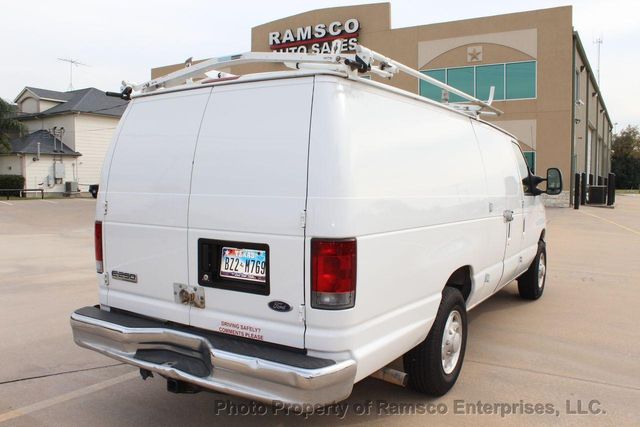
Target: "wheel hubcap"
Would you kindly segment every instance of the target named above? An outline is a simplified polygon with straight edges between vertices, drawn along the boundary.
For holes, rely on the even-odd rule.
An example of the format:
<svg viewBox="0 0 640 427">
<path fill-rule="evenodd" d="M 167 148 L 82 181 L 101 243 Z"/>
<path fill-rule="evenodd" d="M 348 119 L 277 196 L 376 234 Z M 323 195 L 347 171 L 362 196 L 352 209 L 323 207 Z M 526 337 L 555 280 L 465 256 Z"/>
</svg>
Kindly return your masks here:
<svg viewBox="0 0 640 427">
<path fill-rule="evenodd" d="M 445 374 L 451 374 L 457 365 L 460 356 L 462 344 L 462 331 L 463 333 L 462 316 L 456 309 L 449 314 L 445 326 L 442 339 L 441 352 L 442 366 Z"/>
<path fill-rule="evenodd" d="M 546 269 L 546 265 L 545 254 L 541 253 L 539 258 L 538 273 L 538 288 L 540 289 L 543 287 L 545 279 Z"/>
</svg>

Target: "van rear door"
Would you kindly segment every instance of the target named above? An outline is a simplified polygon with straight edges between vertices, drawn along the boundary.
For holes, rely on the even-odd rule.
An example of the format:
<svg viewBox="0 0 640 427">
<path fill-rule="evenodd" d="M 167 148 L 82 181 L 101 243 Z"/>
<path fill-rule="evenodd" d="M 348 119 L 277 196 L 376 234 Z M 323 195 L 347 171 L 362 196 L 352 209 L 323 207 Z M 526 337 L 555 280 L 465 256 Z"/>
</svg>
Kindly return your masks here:
<svg viewBox="0 0 640 427">
<path fill-rule="evenodd" d="M 134 98 L 122 125 L 110 165 L 105 163 L 105 168 L 109 168 L 105 196 L 107 207 L 103 222 L 103 229 L 105 273 L 110 274 L 107 298 L 108 305 L 146 315 L 185 324 L 189 322 L 189 306 L 176 303 L 174 299 L 174 283 L 186 284 L 188 279 L 187 260 L 187 215 L 191 167 L 199 128 L 211 88 Z"/>
<path fill-rule="evenodd" d="M 287 79 L 231 84 L 214 87 L 204 117 L 195 153 L 189 207 L 189 285 L 203 287 L 205 296 L 204 308 L 193 307 L 191 311 L 191 325 L 237 336 L 300 348 L 304 348 L 304 214 L 306 205 L 307 167 L 313 86 L 313 76 Z"/>
</svg>

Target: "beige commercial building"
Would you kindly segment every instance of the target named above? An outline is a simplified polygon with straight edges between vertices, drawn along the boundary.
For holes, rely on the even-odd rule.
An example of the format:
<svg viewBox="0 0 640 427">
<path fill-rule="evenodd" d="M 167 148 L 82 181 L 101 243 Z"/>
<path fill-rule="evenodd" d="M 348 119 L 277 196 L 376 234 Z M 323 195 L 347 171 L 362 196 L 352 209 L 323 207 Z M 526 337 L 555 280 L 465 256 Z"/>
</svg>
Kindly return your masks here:
<svg viewBox="0 0 640 427">
<path fill-rule="evenodd" d="M 604 180 L 610 170 L 612 123 L 593 72 L 572 21 L 572 10 L 570 6 L 403 28 L 391 28 L 391 4 L 381 3 L 315 10 L 274 21 L 252 28 L 252 51 L 327 52 L 332 41 L 338 38 L 345 39 L 345 50 L 357 42 L 479 98 L 488 99 L 490 87 L 495 87 L 494 105 L 505 113 L 500 117 L 486 118 L 518 137 L 526 157 L 535 173 L 543 175 L 549 166 L 561 167 L 567 186 L 562 202 L 568 205 L 573 186 L 573 174 L 577 172 L 591 175 L 594 184 Z M 443 102 L 442 90 L 401 73 L 386 83 Z M 221 71 L 244 73 L 270 70 L 276 66 L 249 65 Z M 174 71 L 183 65 L 171 65 L 152 69 L 152 78 Z M 451 95 L 449 102 L 461 101 Z"/>
</svg>

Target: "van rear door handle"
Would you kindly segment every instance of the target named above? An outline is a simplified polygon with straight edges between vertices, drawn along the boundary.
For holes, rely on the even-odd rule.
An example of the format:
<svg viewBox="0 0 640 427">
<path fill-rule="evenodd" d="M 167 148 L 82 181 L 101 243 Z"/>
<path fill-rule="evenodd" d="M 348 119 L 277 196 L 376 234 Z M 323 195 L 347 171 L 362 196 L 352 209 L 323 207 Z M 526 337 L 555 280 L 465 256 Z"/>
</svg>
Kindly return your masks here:
<svg viewBox="0 0 640 427">
<path fill-rule="evenodd" d="M 511 210 L 506 210 L 503 212 L 503 216 L 505 220 L 505 222 L 511 222 L 513 219 L 513 213 L 515 213 Z"/>
</svg>

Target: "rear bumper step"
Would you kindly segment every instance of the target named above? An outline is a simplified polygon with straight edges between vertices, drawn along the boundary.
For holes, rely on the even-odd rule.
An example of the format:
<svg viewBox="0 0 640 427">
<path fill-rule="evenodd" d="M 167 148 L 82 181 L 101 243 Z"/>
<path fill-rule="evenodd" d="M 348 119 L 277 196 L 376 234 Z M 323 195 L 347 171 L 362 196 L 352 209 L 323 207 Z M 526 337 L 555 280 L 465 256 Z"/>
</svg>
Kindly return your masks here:
<svg viewBox="0 0 640 427">
<path fill-rule="evenodd" d="M 71 314 L 71 324 L 75 341 L 78 345 L 98 352 L 120 361 L 157 373 L 167 378 L 183 381 L 208 389 L 269 403 L 325 405 L 340 401 L 348 397 L 351 393 L 356 372 L 355 360 L 337 361 L 313 357 L 293 351 L 250 342 L 233 337 L 222 336 L 186 326 L 175 325 L 122 312 L 107 312 L 95 307 L 84 307 Z"/>
</svg>

